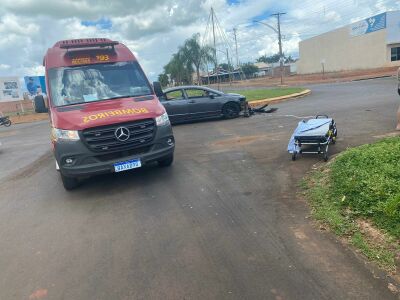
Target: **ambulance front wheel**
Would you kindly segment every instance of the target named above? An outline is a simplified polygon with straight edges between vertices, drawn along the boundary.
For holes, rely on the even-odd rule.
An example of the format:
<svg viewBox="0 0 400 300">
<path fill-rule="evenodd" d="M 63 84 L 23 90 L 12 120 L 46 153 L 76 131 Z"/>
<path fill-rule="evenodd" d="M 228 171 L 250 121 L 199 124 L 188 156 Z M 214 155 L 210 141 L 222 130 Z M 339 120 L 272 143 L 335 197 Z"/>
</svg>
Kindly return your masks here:
<svg viewBox="0 0 400 300">
<path fill-rule="evenodd" d="M 170 155 L 158 161 L 158 165 L 161 167 L 168 167 L 172 165 L 174 158 L 173 154 Z"/>
<path fill-rule="evenodd" d="M 79 185 L 79 180 L 77 178 L 73 177 L 68 177 L 60 173 L 63 185 L 66 190 L 72 190 L 78 187 Z"/>
</svg>

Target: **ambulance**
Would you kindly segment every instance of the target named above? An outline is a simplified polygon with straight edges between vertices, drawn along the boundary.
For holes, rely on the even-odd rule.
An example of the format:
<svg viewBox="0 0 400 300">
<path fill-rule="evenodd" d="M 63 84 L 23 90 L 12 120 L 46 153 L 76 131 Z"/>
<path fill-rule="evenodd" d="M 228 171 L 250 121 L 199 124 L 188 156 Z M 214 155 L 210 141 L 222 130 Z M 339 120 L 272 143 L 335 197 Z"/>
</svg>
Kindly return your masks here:
<svg viewBox="0 0 400 300">
<path fill-rule="evenodd" d="M 173 163 L 175 142 L 170 122 L 167 113 L 156 96 L 162 94 L 161 85 L 157 82 L 150 84 L 133 53 L 123 43 L 103 38 L 90 38 L 59 41 L 47 51 L 43 62 L 46 74 L 47 97 L 51 126 L 51 140 L 56 162 L 56 168 L 59 172 L 65 189 L 70 190 L 76 188 L 83 178 L 106 173 L 121 172 L 142 167 L 155 161 L 160 166 L 169 166 Z"/>
</svg>

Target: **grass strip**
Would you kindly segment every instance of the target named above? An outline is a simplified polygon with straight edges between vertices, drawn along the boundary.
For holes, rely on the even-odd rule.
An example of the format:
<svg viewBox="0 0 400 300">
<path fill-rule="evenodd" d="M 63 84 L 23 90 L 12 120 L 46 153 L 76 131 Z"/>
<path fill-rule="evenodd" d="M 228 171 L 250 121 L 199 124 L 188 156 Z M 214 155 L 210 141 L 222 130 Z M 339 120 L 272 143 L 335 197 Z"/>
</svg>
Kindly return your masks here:
<svg viewBox="0 0 400 300">
<path fill-rule="evenodd" d="M 241 90 L 229 91 L 227 92 L 234 93 L 244 95 L 249 102 L 253 101 L 266 99 L 278 97 L 285 96 L 297 93 L 299 93 L 305 90 L 304 88 L 295 87 L 292 87 L 288 88 L 283 88 L 263 89 Z"/>
<path fill-rule="evenodd" d="M 302 183 L 305 194 L 311 204 L 313 216 L 318 220 L 327 225 L 336 234 L 345 238 L 368 258 L 386 269 L 393 271 L 396 269 L 396 256 L 400 251 L 400 170 L 399 166 L 400 158 L 400 137 L 385 139 L 375 143 L 346 150 L 328 164 L 309 174 Z M 366 227 L 362 224 L 372 224 Z"/>
</svg>

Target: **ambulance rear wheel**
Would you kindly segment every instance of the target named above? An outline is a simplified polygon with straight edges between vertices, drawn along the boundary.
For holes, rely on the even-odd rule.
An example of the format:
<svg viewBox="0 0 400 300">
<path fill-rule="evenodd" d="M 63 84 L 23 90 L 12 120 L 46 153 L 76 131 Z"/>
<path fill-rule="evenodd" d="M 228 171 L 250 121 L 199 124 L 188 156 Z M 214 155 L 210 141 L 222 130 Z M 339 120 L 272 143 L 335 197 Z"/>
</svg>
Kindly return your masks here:
<svg viewBox="0 0 400 300">
<path fill-rule="evenodd" d="M 63 185 L 66 190 L 72 190 L 78 187 L 79 185 L 79 180 L 76 178 L 72 177 L 68 177 L 60 173 Z"/>
</svg>

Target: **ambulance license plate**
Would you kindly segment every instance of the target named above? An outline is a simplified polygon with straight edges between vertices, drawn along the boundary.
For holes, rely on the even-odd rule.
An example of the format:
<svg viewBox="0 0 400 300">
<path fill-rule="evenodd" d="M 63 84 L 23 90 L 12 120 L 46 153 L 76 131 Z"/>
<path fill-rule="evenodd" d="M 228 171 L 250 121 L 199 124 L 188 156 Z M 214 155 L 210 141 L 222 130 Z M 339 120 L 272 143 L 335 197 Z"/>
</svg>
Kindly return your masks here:
<svg viewBox="0 0 400 300">
<path fill-rule="evenodd" d="M 141 163 L 140 159 L 133 159 L 135 160 L 124 161 L 126 162 L 121 162 L 114 164 L 114 168 L 115 172 L 120 172 L 129 170 L 141 167 Z"/>
</svg>

